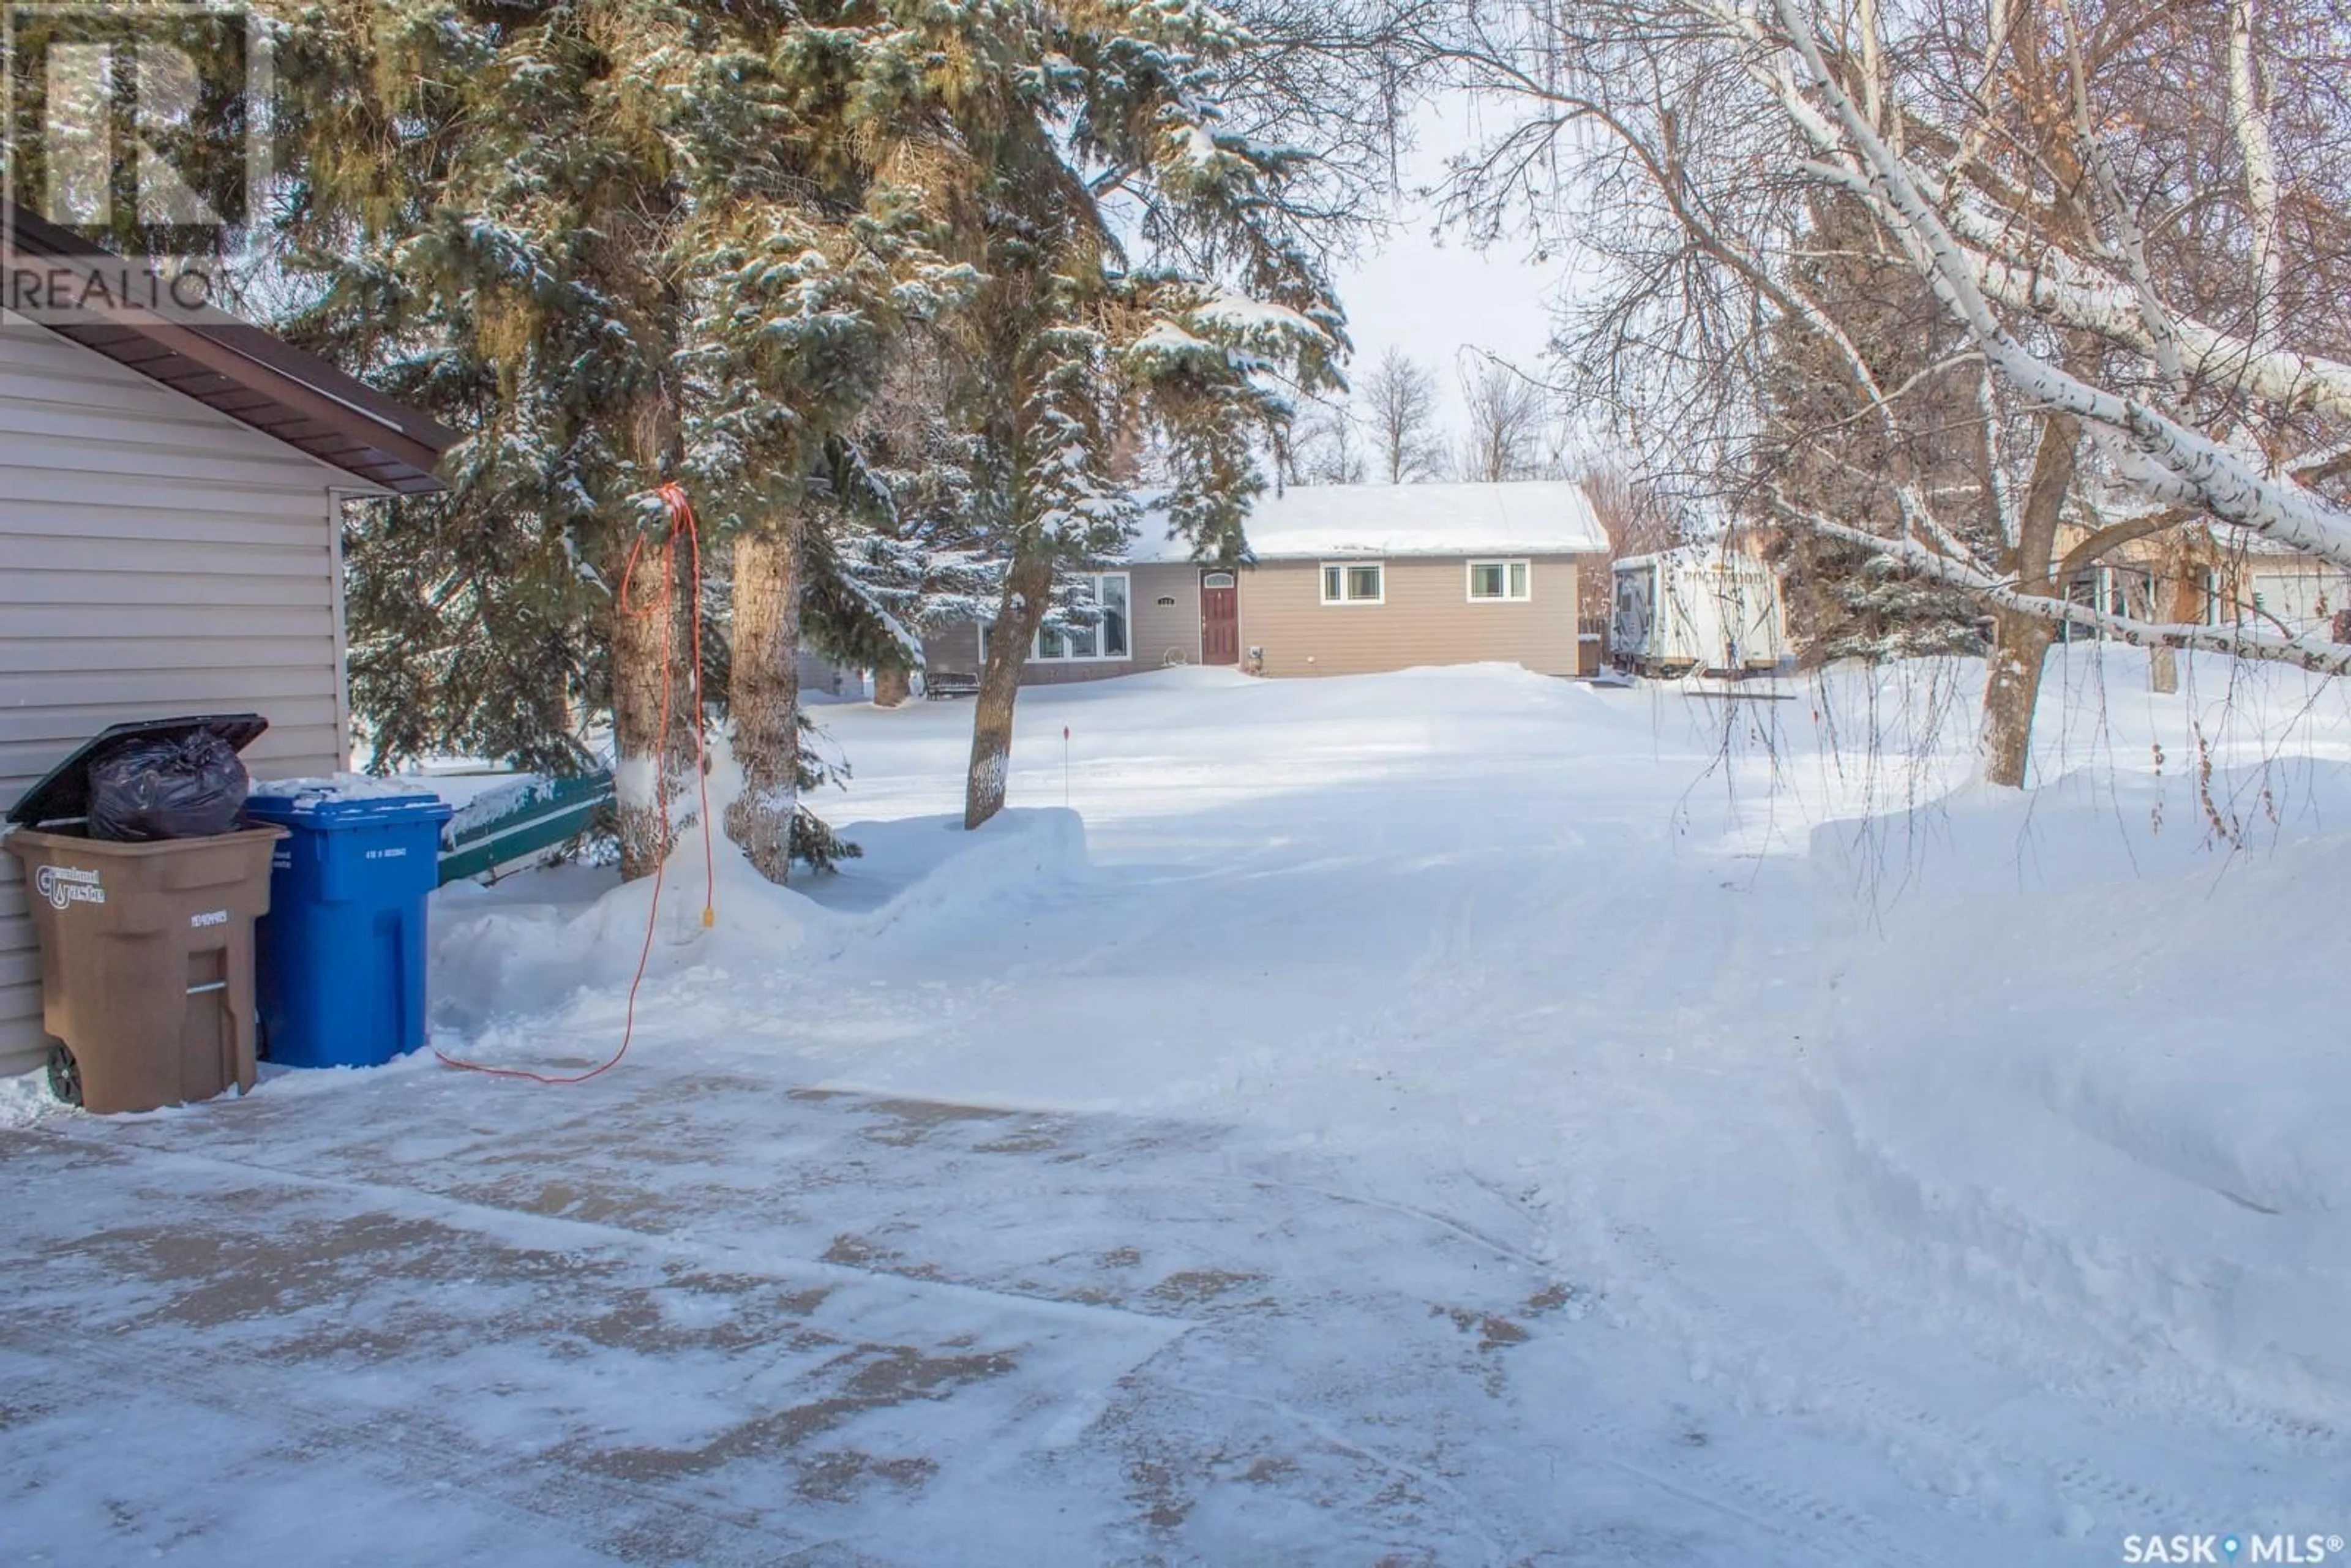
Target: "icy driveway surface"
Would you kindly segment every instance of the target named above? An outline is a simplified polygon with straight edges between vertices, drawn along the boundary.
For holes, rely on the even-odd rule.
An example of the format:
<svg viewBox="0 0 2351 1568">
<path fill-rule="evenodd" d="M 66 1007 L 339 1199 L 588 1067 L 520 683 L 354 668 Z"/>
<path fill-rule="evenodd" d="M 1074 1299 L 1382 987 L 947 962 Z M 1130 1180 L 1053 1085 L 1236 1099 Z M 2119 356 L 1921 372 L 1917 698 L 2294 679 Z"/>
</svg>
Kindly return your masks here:
<svg viewBox="0 0 2351 1568">
<path fill-rule="evenodd" d="M 1091 862 L 925 880 L 959 774 L 967 707 L 826 711 L 859 770 L 841 821 L 874 819 L 873 852 L 768 952 L 733 898 L 711 948 L 680 947 L 647 988 L 630 1062 L 579 1089 L 492 1082 L 425 1065 L 276 1080 L 251 1100 L 133 1122 L 55 1116 L 0 1136 L 15 1204 L 0 1225 L 0 1552 L 10 1560 L 423 1563 L 1952 1564 L 2109 1563 L 2129 1533 L 2344 1530 L 2351 1513 L 2339 1387 L 2316 1375 L 2275 1401 L 2229 1377 L 2234 1350 L 2047 1313 L 2003 1285 L 2014 1259 L 2074 1258 L 2116 1302 L 2192 1301 L 2202 1287 L 2082 1240 L 1970 1236 L 1946 1255 L 1883 1219 L 1893 1176 L 1863 1186 L 1812 1053 L 1835 1009 L 1841 891 L 1800 855 L 1807 822 L 1910 788 L 1815 755 L 1811 706 L 1590 692 L 1505 671 L 1275 685 L 1190 672 L 1024 699 L 1017 800 L 1059 806 L 1062 725 Z M 462 927 L 442 998 L 475 1053 L 545 1064 L 594 1059 L 616 1038 L 624 970 L 565 973 L 527 911 Z M 500 932 L 538 956 L 511 972 L 473 962 Z M 2030 1030 L 2031 1008 L 2011 996 L 1991 1028 Z"/>
<path fill-rule="evenodd" d="M 1510 1239 L 1452 1217 L 1346 1192 L 1330 1162 L 1242 1152 L 1222 1130 L 1193 1124 L 1021 1113 L 813 1092 L 730 1076 L 638 1083 L 515 1137 L 500 1126 L 507 1090 L 410 1071 L 352 1090 L 331 1133 L 303 1099 L 257 1103 L 204 1124 L 68 1129 L 12 1141 L 8 1174 L 43 1198 L 5 1262 L 11 1552 L 84 1563 L 152 1546 L 200 1561 L 1082 1562 L 1109 1559 L 1745 1562 L 1927 1561 L 1823 1495 L 1770 1474 L 1753 1424 L 1675 1407 L 1628 1410 L 1624 1337 Z"/>
</svg>

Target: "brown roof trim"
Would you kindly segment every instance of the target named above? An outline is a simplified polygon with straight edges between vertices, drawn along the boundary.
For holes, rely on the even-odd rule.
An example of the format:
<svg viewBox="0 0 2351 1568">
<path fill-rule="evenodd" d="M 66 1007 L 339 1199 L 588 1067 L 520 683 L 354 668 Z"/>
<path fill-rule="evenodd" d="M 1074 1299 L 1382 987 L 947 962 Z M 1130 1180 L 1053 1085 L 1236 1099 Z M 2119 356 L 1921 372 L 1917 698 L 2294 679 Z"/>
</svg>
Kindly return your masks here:
<svg viewBox="0 0 2351 1568">
<path fill-rule="evenodd" d="M 81 305 L 68 317 L 45 309 L 31 318 L 36 323 L 325 463 L 397 494 L 423 494 L 446 488 L 433 472 L 457 434 L 257 327 L 209 308 L 182 319 L 104 300 Z M 47 269 L 104 261 L 110 270 L 129 267 L 152 278 L 152 271 L 0 200 L 0 256 L 13 271 L 20 256 Z"/>
</svg>

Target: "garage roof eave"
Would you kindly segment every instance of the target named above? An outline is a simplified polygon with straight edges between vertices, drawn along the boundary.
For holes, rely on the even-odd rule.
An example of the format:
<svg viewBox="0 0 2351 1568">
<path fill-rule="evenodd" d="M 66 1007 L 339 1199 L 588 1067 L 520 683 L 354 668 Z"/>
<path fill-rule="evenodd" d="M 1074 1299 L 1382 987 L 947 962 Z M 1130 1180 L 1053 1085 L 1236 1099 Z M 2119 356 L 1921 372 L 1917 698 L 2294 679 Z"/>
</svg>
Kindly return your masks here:
<svg viewBox="0 0 2351 1568">
<path fill-rule="evenodd" d="M 381 490 L 400 495 L 427 494 L 446 488 L 434 470 L 457 434 L 260 328 L 208 307 L 182 316 L 118 304 L 109 289 L 96 286 L 78 292 L 71 309 L 43 308 L 28 317 L 34 323 Z M 20 267 L 90 270 L 92 279 L 130 267 L 152 279 L 152 271 L 0 200 L 0 259 L 11 275 L 8 299 L 22 300 L 14 275 Z"/>
</svg>

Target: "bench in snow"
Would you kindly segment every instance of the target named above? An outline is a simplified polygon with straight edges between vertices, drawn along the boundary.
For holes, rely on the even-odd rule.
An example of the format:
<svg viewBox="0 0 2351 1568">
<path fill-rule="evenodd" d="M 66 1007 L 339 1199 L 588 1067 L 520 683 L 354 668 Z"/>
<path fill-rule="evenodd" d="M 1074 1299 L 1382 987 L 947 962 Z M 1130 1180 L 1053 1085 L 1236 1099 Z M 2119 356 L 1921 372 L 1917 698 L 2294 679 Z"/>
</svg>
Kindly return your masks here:
<svg viewBox="0 0 2351 1568">
<path fill-rule="evenodd" d="M 977 674 L 960 672 L 931 671 L 925 674 L 925 696 L 933 700 L 962 696 L 977 696 L 981 682 Z"/>
</svg>

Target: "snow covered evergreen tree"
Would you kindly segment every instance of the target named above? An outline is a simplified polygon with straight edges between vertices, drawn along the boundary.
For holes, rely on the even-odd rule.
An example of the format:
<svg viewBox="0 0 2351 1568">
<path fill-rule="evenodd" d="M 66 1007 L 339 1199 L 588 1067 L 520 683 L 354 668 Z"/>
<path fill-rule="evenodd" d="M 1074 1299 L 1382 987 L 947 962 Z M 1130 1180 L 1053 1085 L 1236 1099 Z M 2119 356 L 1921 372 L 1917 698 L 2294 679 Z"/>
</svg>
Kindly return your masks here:
<svg viewBox="0 0 2351 1568">
<path fill-rule="evenodd" d="M 683 290 L 653 259 L 668 254 L 684 217 L 683 190 L 671 175 L 662 90 L 624 59 L 639 50 L 604 17 L 565 5 L 521 16 L 497 6 L 396 3 L 360 16 L 319 6 L 293 14 L 278 51 L 294 270 L 319 285 L 289 329 L 467 434 L 444 462 L 452 493 L 437 502 L 396 507 L 354 540 L 355 688 L 364 719 L 408 750 L 470 731 L 509 755 L 546 756 L 575 706 L 610 711 L 629 789 L 621 812 L 624 866 L 643 872 L 666 850 L 670 828 L 653 814 L 653 778 L 690 758 L 694 703 L 663 700 L 664 648 L 677 645 L 674 585 L 641 579 L 631 584 L 651 613 L 631 613 L 618 591 L 632 549 L 661 513 L 653 494 L 683 455 L 683 424 L 675 363 L 687 314 Z M 484 665 L 480 677 L 453 685 L 442 670 Z M 534 631 L 548 652 L 528 656 Z"/>
<path fill-rule="evenodd" d="M 1261 145 L 1226 125 L 1224 69 L 1249 44 L 1223 14 L 1191 0 L 1119 0 L 1071 11 L 1021 6 L 1019 27 L 969 13 L 925 14 L 932 25 L 967 28 L 956 48 L 937 51 L 972 75 L 942 86 L 972 154 L 977 181 L 956 245 L 987 279 L 964 319 L 951 376 L 954 425 L 974 440 L 975 518 L 1003 574 L 983 665 L 967 788 L 966 825 L 976 827 L 1002 808 L 1019 673 L 1066 569 L 1104 562 L 1128 542 L 1142 510 L 1134 482 L 1112 460 L 1114 443 L 1140 430 L 1166 452 L 1171 482 L 1161 502 L 1172 531 L 1204 559 L 1242 559 L 1246 511 L 1263 483 L 1253 449 L 1290 415 L 1280 384 L 1336 385 L 1335 361 L 1345 347 L 1341 315 L 1302 236 L 1311 218 L 1288 199 L 1307 162 L 1298 151 Z"/>
<path fill-rule="evenodd" d="M 525 12 L 486 3 L 398 0 L 362 15 L 319 5 L 288 12 L 280 53 L 293 270 L 317 286 L 288 329 L 468 434 L 447 461 L 448 497 L 390 509 L 355 537 L 356 695 L 393 757 L 467 736 L 487 750 L 539 760 L 559 750 L 578 713 L 610 711 L 619 767 L 623 870 L 648 871 L 673 841 L 654 798 L 686 799 L 700 688 L 677 672 L 694 582 L 664 580 L 662 484 L 685 482 L 716 545 L 733 547 L 733 712 L 748 786 L 728 829 L 765 873 L 783 874 L 801 758 L 793 710 L 799 552 L 811 494 L 838 465 L 840 438 L 872 392 L 895 325 L 946 305 L 969 279 L 930 252 L 923 194 L 943 139 L 903 30 L 884 19 L 775 6 L 559 3 Z"/>
<path fill-rule="evenodd" d="M 1987 489 L 1977 372 L 1930 288 L 1876 240 L 1866 214 L 1854 203 L 1826 196 L 1813 206 L 1810 246 L 1788 263 L 1789 286 L 1824 302 L 1842 325 L 1843 340 L 1832 344 L 1801 320 L 1782 319 L 1766 335 L 1761 402 L 1764 420 L 1750 458 L 1754 486 L 1853 527 L 1897 530 L 1903 519 L 1886 476 L 1896 474 L 1945 501 L 1959 528 L 1989 549 L 1998 529 Z M 1805 664 L 1987 651 L 1980 609 L 1967 595 L 1872 550 L 1806 528 L 1783 531 L 1771 558 L 1782 574 L 1791 632 Z M 1870 388 L 1856 383 L 1844 355 L 1861 361 L 1876 388 L 1903 387 L 1910 416 L 1900 422 L 1875 422 Z"/>
<path fill-rule="evenodd" d="M 842 487 L 860 502 L 837 507 L 831 528 L 809 534 L 802 557 L 808 576 L 806 634 L 812 647 L 832 660 L 872 670 L 876 704 L 894 707 L 910 695 L 910 676 L 922 662 L 922 638 L 948 625 L 984 621 L 1000 587 L 1001 568 L 987 552 L 977 465 L 984 455 L 978 439 L 950 423 L 944 341 L 936 330 L 904 332 L 893 347 L 883 382 L 852 437 L 863 465 L 863 483 Z"/>
</svg>

